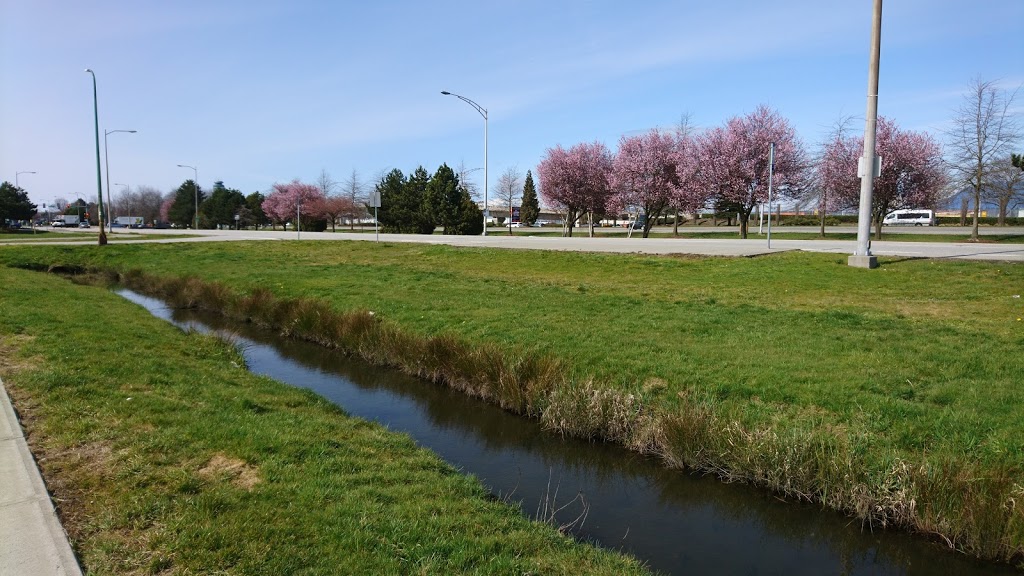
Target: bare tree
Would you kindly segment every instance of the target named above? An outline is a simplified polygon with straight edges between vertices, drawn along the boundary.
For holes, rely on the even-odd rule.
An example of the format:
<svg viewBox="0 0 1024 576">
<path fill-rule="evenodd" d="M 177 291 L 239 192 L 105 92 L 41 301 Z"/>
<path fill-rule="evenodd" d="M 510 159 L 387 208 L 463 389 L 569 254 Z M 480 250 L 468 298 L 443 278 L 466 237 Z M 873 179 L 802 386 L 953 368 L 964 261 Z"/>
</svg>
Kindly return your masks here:
<svg viewBox="0 0 1024 576">
<path fill-rule="evenodd" d="M 467 168 L 464 161 L 460 161 L 459 165 L 455 169 L 456 174 L 459 178 L 460 185 L 466 190 L 474 201 L 478 201 L 480 198 L 479 188 L 475 182 L 473 182 L 469 175 L 477 171 L 482 170 L 482 168 Z"/>
<path fill-rule="evenodd" d="M 355 220 L 364 216 L 366 212 L 365 207 L 368 201 L 365 195 L 365 187 L 360 178 L 357 170 L 353 168 L 351 174 L 344 182 L 342 186 L 343 194 L 348 201 L 349 208 L 347 213 L 343 214 L 348 220 L 350 225 L 350 230 L 354 230 L 354 224 Z M 378 180 L 382 179 L 383 175 Z"/>
<path fill-rule="evenodd" d="M 326 169 L 322 169 L 320 174 L 316 180 L 315 185 L 325 197 L 331 196 L 333 192 L 337 187 L 337 182 L 334 181 Z"/>
<path fill-rule="evenodd" d="M 996 164 L 1010 153 L 1010 149 L 1021 137 L 1020 125 L 1012 107 L 1018 90 L 1011 92 L 1000 89 L 995 81 L 986 81 L 979 78 L 972 81 L 961 105 L 955 110 L 951 128 L 947 132 L 951 166 L 960 184 L 969 188 L 973 193 L 974 207 L 971 239 L 977 242 L 980 205 L 983 191 L 991 187 Z"/>
<path fill-rule="evenodd" d="M 501 175 L 495 184 L 494 191 L 496 195 L 502 202 L 506 203 L 508 210 L 508 224 L 509 234 L 512 235 L 513 210 L 515 205 L 516 200 L 520 198 L 522 193 L 522 175 L 517 166 L 513 165 L 508 167 Z"/>
<path fill-rule="evenodd" d="M 998 226 L 1005 226 L 1006 215 L 1009 207 L 1019 201 L 1024 195 L 1024 171 L 1014 164 L 1009 155 L 996 162 L 992 172 L 989 184 L 984 193 L 986 199 L 997 204 L 998 208 Z"/>
</svg>

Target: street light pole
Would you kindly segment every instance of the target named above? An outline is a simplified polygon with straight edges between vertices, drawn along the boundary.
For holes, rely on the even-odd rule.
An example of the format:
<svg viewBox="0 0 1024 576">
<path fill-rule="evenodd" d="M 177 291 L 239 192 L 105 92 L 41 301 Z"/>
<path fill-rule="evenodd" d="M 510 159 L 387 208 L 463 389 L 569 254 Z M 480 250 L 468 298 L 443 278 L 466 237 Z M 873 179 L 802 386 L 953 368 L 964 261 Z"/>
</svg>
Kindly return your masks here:
<svg viewBox="0 0 1024 576">
<path fill-rule="evenodd" d="M 112 208 L 110 192 L 109 161 L 109 155 L 107 143 L 107 135 L 119 132 L 128 133 L 136 133 L 136 130 L 112 130 L 110 131 L 104 130 L 104 156 L 106 168 L 107 196 L 107 206 L 108 210 L 107 217 L 107 221 L 108 229 L 112 232 L 112 228 L 110 225 L 112 222 L 111 214 Z M 103 228 L 103 222 L 101 218 L 99 222 L 101 229 Z"/>
<path fill-rule="evenodd" d="M 489 212 L 488 195 L 488 111 L 484 108 L 472 100 L 463 96 L 446 91 L 441 91 L 442 95 L 449 95 L 454 96 L 467 103 L 477 110 L 483 118 L 485 122 L 484 139 L 484 170 L 485 176 L 484 191 L 485 199 L 483 215 L 483 230 L 482 235 L 486 236 Z"/>
<path fill-rule="evenodd" d="M 848 266 L 872 269 L 878 267 L 877 259 L 870 251 L 870 230 L 872 210 L 872 196 L 874 179 L 881 161 L 875 156 L 876 146 L 876 137 L 881 24 L 882 8 L 882 0 L 874 0 L 871 50 L 870 54 L 866 122 L 864 136 L 864 148 L 858 171 L 861 178 L 861 187 L 856 251 L 848 259 Z"/>
<path fill-rule="evenodd" d="M 102 224 L 103 220 L 102 176 L 100 160 L 99 134 L 98 119 L 98 107 L 97 84 L 95 74 L 93 70 L 86 68 L 85 72 L 89 73 L 92 77 L 94 97 L 94 119 L 95 133 L 97 176 L 98 210 L 98 220 L 100 227 L 98 245 L 103 246 L 107 244 L 107 238 L 104 228 Z"/>
<path fill-rule="evenodd" d="M 20 174 L 36 174 L 36 172 L 34 171 L 19 171 L 21 172 L 16 172 L 16 188 L 20 189 L 20 185 L 19 180 Z"/>
<path fill-rule="evenodd" d="M 193 229 L 198 231 L 198 183 L 197 168 L 192 166 L 179 164 L 178 167 L 181 167 L 193 169 L 194 173 L 194 178 L 193 182 L 194 186 L 195 202 L 195 209 L 194 224 Z"/>
</svg>

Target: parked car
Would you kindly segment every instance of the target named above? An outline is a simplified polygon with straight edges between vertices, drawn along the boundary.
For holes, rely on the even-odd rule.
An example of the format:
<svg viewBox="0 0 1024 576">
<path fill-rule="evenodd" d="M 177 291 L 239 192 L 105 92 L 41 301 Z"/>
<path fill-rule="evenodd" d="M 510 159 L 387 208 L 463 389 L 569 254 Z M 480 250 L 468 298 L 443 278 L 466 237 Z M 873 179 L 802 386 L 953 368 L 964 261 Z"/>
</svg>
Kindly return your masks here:
<svg viewBox="0 0 1024 576">
<path fill-rule="evenodd" d="M 51 227 L 63 227 L 65 223 L 61 220 L 55 220 L 51 222 Z"/>
<path fill-rule="evenodd" d="M 83 221 L 79 223 L 78 227 L 81 228 L 90 228 L 90 223 L 87 221 Z"/>
</svg>

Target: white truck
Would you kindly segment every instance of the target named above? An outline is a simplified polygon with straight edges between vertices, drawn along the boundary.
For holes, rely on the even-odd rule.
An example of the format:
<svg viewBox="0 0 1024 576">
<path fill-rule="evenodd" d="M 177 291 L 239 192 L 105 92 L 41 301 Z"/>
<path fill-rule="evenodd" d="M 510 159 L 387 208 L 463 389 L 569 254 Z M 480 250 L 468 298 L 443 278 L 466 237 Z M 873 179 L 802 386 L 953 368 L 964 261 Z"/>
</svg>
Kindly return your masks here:
<svg viewBox="0 0 1024 576">
<path fill-rule="evenodd" d="M 142 217 L 130 216 L 119 216 L 115 218 L 114 226 L 117 227 L 138 228 L 142 227 L 144 221 Z"/>
<path fill-rule="evenodd" d="M 51 226 L 56 227 L 77 227 L 80 221 L 80 217 L 77 215 L 59 215 L 51 222 Z"/>
</svg>

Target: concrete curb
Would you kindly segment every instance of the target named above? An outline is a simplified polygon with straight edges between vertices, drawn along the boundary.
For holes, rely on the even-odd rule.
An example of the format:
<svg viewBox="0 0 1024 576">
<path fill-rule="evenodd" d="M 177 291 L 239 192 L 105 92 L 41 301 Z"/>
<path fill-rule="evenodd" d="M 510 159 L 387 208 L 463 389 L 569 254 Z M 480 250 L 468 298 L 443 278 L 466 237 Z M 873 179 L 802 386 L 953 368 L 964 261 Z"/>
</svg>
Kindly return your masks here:
<svg viewBox="0 0 1024 576">
<path fill-rule="evenodd" d="M 65 532 L 59 520 L 34 458 L 31 453 L 7 392 L 0 379 L 0 488 L 0 574 L 7 576 L 80 576 L 82 573 Z"/>
</svg>

